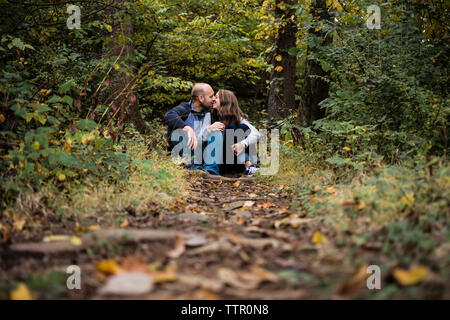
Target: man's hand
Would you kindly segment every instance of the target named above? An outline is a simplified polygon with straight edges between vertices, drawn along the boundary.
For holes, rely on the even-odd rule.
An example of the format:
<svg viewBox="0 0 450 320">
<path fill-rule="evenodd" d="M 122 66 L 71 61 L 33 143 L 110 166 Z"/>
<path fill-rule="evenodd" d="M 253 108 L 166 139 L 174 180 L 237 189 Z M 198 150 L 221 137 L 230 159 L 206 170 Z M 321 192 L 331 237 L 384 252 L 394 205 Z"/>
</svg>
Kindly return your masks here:
<svg viewBox="0 0 450 320">
<path fill-rule="evenodd" d="M 216 122 L 212 124 L 213 125 L 208 126 L 209 131 L 224 131 L 225 129 L 225 125 L 221 122 Z"/>
<path fill-rule="evenodd" d="M 188 134 L 188 147 L 192 150 L 196 149 L 197 147 L 197 138 L 195 133 L 193 129 L 189 126 L 185 126 L 183 129 L 184 132 L 185 130 Z"/>
<path fill-rule="evenodd" d="M 245 145 L 243 141 L 240 142 L 232 145 L 232 149 L 233 148 L 235 154 L 238 155 L 242 153 L 245 148 Z"/>
</svg>

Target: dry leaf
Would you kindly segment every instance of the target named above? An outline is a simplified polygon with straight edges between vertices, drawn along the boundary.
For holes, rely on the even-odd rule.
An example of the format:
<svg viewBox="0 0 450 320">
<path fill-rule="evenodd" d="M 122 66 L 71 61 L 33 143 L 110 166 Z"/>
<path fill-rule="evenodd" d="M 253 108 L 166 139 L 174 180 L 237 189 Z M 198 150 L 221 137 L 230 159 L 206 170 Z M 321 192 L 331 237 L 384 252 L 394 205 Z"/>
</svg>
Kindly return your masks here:
<svg viewBox="0 0 450 320">
<path fill-rule="evenodd" d="M 267 201 L 268 202 L 263 202 L 258 204 L 257 207 L 262 208 L 269 208 L 274 206 L 271 202 Z"/>
<path fill-rule="evenodd" d="M 318 231 L 315 231 L 313 235 L 312 241 L 315 245 L 316 244 L 328 243 L 329 241 L 327 237 Z"/>
<path fill-rule="evenodd" d="M 26 222 L 26 216 L 18 215 L 20 214 L 15 214 L 13 217 L 13 226 L 16 231 L 21 231 L 23 228 Z"/>
<path fill-rule="evenodd" d="M 147 262 L 142 258 L 134 256 L 128 256 L 123 259 L 120 266 L 121 269 L 130 272 L 142 272 L 146 273 L 149 270 Z"/>
<path fill-rule="evenodd" d="M 88 227 L 88 230 L 91 231 L 95 231 L 100 229 L 100 226 L 98 225 L 92 225 Z"/>
<path fill-rule="evenodd" d="M 80 246 L 82 245 L 82 241 L 79 237 L 75 236 L 72 236 L 70 239 L 71 244 L 75 246 Z"/>
<path fill-rule="evenodd" d="M 170 263 L 161 271 L 159 271 L 151 269 L 149 265 L 147 271 L 152 277 L 154 283 L 159 283 L 172 282 L 177 280 L 178 278 L 178 267 L 174 264 L 170 264 Z"/>
<path fill-rule="evenodd" d="M 122 296 L 139 295 L 145 294 L 149 292 L 153 289 L 153 282 L 151 276 L 145 273 L 133 272 L 123 272 L 109 278 L 107 282 L 98 292 L 102 295 L 118 295 Z"/>
<path fill-rule="evenodd" d="M 112 274 L 117 274 L 123 271 L 121 267 L 118 265 L 117 265 L 115 261 L 110 259 L 105 260 L 101 261 L 96 265 L 96 269 L 104 273 L 114 275 Z"/>
<path fill-rule="evenodd" d="M 175 242 L 175 247 L 174 249 L 167 252 L 166 255 L 171 258 L 175 259 L 181 256 L 185 251 L 185 243 L 183 238 L 178 235 L 176 235 Z"/>
<path fill-rule="evenodd" d="M 210 291 L 202 288 L 194 292 L 192 299 L 206 300 L 218 300 L 219 298 L 217 295 Z"/>
<path fill-rule="evenodd" d="M 10 294 L 11 301 L 12 300 L 33 300 L 33 299 L 27 287 L 24 283 L 20 283 L 17 287 L 17 288 L 13 290 Z"/>
<path fill-rule="evenodd" d="M 120 225 L 121 228 L 124 228 L 128 226 L 129 224 L 129 222 L 127 218 L 125 218 Z"/>
<path fill-rule="evenodd" d="M 423 278 L 427 275 L 429 271 L 428 268 L 420 266 L 415 266 L 417 267 L 413 267 L 408 270 L 403 269 L 399 268 L 395 268 L 393 271 L 393 275 L 397 282 L 404 286 L 407 286 L 416 284 L 422 281 Z"/>
<path fill-rule="evenodd" d="M 338 294 L 345 295 L 352 294 L 362 289 L 366 288 L 366 281 L 369 275 L 367 272 L 368 265 L 364 265 L 357 269 L 357 270 L 353 275 L 350 280 L 343 284 L 337 287 L 336 291 Z"/>
<path fill-rule="evenodd" d="M 245 201 L 243 207 L 247 207 L 248 208 L 253 206 L 255 202 L 253 201 Z"/>
<path fill-rule="evenodd" d="M 239 187 L 241 183 L 240 181 L 235 181 L 237 182 L 233 183 L 234 188 L 235 187 Z"/>
<path fill-rule="evenodd" d="M 258 266 L 254 265 L 250 267 L 250 271 L 261 279 L 265 281 L 272 282 L 276 282 L 278 279 L 278 277 L 274 274 Z"/>
<path fill-rule="evenodd" d="M 70 237 L 66 235 L 52 235 L 44 237 L 43 242 L 47 242 L 62 241 L 69 241 L 70 239 Z"/>
</svg>

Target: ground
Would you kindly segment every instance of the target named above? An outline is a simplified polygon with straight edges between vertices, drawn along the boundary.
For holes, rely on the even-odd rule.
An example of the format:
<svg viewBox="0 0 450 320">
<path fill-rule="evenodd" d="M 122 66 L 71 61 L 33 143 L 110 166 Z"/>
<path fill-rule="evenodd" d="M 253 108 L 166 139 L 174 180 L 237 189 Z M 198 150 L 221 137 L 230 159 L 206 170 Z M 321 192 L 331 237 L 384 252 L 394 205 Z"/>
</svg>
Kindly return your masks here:
<svg viewBox="0 0 450 320">
<path fill-rule="evenodd" d="M 144 212 L 137 212 L 132 205 L 124 208 L 126 218 L 116 227 L 107 226 L 101 216 L 86 217 L 78 226 L 72 221 L 49 220 L 39 233 L 18 236 L 1 248 L 2 263 L 0 297 L 7 299 L 19 282 L 26 283 L 26 293 L 35 298 L 101 299 L 111 297 L 154 299 L 345 299 L 352 298 L 363 299 L 396 297 L 435 298 L 448 298 L 448 286 L 439 279 L 428 275 L 427 280 L 412 288 L 399 286 L 392 275 L 392 262 L 378 250 L 373 248 L 354 249 L 341 246 L 330 238 L 332 231 L 326 236 L 318 230 L 323 230 L 324 222 L 320 217 L 308 217 L 308 211 L 302 208 L 302 199 L 284 185 L 275 186 L 263 183 L 256 178 L 238 177 L 219 177 L 200 172 L 190 172 L 187 178 L 190 186 L 187 198 L 175 198 L 161 192 L 158 196 L 171 205 L 164 207 L 150 200 Z M 67 290 L 65 269 L 70 265 L 78 265 L 81 270 L 81 289 Z M 382 264 L 380 288 L 371 290 L 367 288 L 368 266 L 373 263 Z M 132 288 L 119 282 L 104 285 L 116 276 L 128 283 L 133 283 L 128 272 L 140 272 L 152 279 L 146 288 L 142 281 Z M 68 239 L 49 239 L 42 243 L 43 237 L 56 234 L 68 235 Z M 414 275 L 406 274 L 406 281 L 414 282 Z M 395 276 L 398 282 L 402 274 Z"/>
</svg>

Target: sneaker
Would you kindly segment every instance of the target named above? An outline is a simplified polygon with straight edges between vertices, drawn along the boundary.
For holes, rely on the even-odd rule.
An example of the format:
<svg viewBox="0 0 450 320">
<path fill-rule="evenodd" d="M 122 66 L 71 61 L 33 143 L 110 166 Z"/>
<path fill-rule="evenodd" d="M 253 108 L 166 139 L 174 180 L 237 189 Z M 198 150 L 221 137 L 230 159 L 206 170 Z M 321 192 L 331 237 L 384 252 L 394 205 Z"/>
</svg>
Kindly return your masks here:
<svg viewBox="0 0 450 320">
<path fill-rule="evenodd" d="M 250 176 L 252 175 L 261 169 L 259 168 L 254 165 L 250 165 L 247 169 L 246 167 L 247 175 Z"/>
</svg>

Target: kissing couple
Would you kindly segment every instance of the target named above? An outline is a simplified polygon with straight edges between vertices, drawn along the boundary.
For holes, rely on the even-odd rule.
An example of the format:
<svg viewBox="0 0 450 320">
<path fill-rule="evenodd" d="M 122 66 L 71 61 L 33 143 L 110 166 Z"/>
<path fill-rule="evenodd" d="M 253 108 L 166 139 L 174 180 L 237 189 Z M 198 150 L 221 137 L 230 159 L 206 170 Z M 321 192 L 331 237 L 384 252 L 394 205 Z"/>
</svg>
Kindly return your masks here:
<svg viewBox="0 0 450 320">
<path fill-rule="evenodd" d="M 245 173 L 251 176 L 260 169 L 257 165 L 256 145 L 260 137 L 258 130 L 251 125 L 239 106 L 236 96 L 230 90 L 220 89 L 215 95 L 211 85 L 204 83 L 196 83 L 191 92 L 191 101 L 182 103 L 166 112 L 164 119 L 168 127 L 169 150 L 173 157 L 181 156 L 187 159 L 187 168 L 193 170 L 198 169 L 203 170 L 215 175 L 227 173 Z"/>
</svg>

